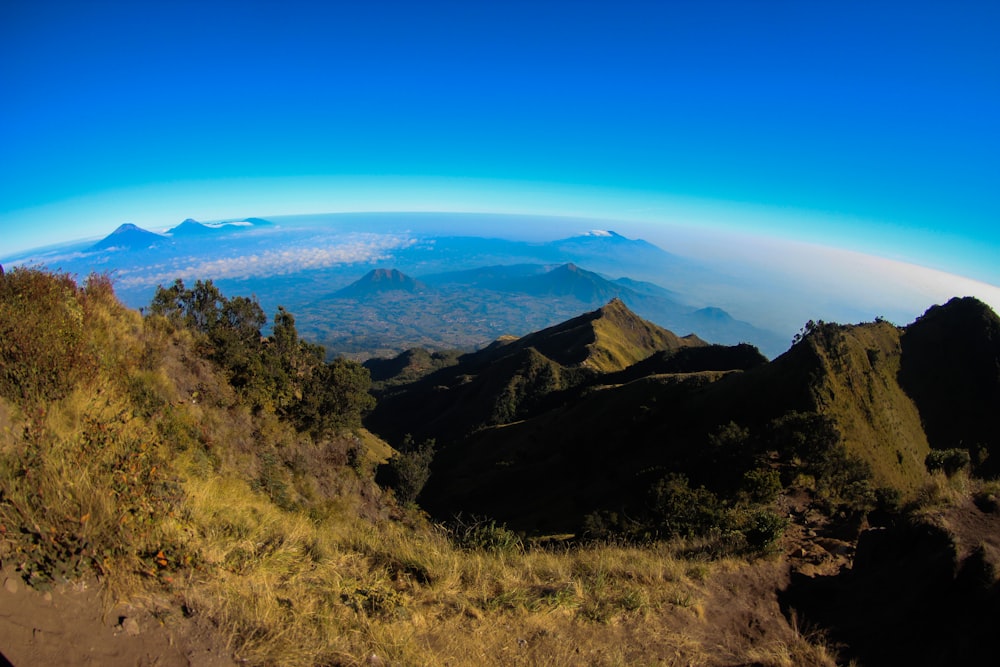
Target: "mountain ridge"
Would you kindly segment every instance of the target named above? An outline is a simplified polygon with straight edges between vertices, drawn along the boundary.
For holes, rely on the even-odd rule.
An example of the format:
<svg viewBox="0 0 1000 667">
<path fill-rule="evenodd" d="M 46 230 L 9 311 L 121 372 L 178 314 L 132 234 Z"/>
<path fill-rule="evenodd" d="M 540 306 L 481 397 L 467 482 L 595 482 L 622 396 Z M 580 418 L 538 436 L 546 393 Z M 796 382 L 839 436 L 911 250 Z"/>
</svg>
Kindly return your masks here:
<svg viewBox="0 0 1000 667">
<path fill-rule="evenodd" d="M 732 493 L 755 460 L 779 460 L 792 467 L 811 437 L 840 454 L 825 475 L 845 475 L 867 490 L 850 503 L 872 503 L 879 488 L 909 499 L 929 480 L 925 462 L 933 450 L 925 429 L 933 399 L 915 394 L 905 379 L 907 367 L 922 359 L 938 357 L 933 345 L 903 344 L 926 324 L 940 318 L 946 330 L 962 331 L 961 302 L 930 310 L 925 318 L 903 328 L 881 320 L 853 325 L 810 324 L 801 340 L 771 362 L 735 348 L 675 344 L 638 361 L 613 367 L 587 363 L 579 354 L 591 342 L 584 336 L 571 336 L 593 313 L 498 346 L 493 355 L 529 349 L 537 353 L 536 369 L 525 386 L 537 389 L 541 375 L 551 377 L 545 401 L 537 398 L 529 409 L 505 411 L 506 421 L 467 423 L 463 431 L 438 430 L 449 418 L 435 419 L 436 402 L 422 403 L 420 436 L 445 443 L 423 500 L 429 511 L 443 517 L 457 511 L 491 517 L 525 530 L 578 531 L 586 514 L 601 511 L 635 515 L 643 505 L 640 490 L 655 482 L 648 471 L 679 471 L 718 494 Z M 985 463 L 1000 455 L 995 416 L 1000 375 L 986 374 L 986 400 L 972 404 L 962 415 L 980 431 L 983 454 L 975 470 L 992 471 Z M 439 386 L 442 398 L 464 384 L 441 381 L 448 376 L 476 387 L 475 400 L 486 405 L 512 393 L 503 383 L 494 382 L 492 398 L 476 369 L 459 359 L 457 364 L 427 377 L 424 387 Z M 995 361 L 1000 353 L 1000 338 L 989 335 L 962 364 L 947 364 L 951 378 L 964 378 Z M 742 444 L 719 460 L 709 444 L 731 430 Z M 984 331 L 1000 331 L 1000 318 L 976 301 L 975 311 Z M 378 409 L 405 406 L 406 385 L 390 390 Z M 545 369 L 542 359 L 552 362 L 548 344 L 565 351 L 557 367 Z M 397 410 L 395 432 L 412 430 L 405 410 Z M 602 314 L 609 322 L 625 305 L 613 301 Z M 377 409 L 370 426 L 392 441 L 393 429 L 381 431 Z M 628 442 L 628 456 L 608 445 Z M 959 443 L 937 439 L 935 447 L 954 447 Z M 580 374 L 567 381 L 572 363 Z M 938 374 L 946 388 L 952 381 Z M 618 326 L 618 336 L 630 327 Z M 569 487 L 559 479 L 573 479 Z M 462 401 L 468 406 L 472 391 Z"/>
<path fill-rule="evenodd" d="M 505 337 L 481 350 L 462 355 L 452 364 L 417 379 L 409 386 L 395 386 L 381 392 L 379 404 L 370 417 L 373 424 L 379 424 L 389 438 L 402 436 L 397 427 L 404 422 L 414 437 L 432 437 L 445 441 L 461 437 L 487 424 L 496 425 L 515 418 L 522 419 L 539 407 L 567 392 L 568 397 L 599 375 L 621 371 L 658 352 L 674 353 L 685 348 L 709 347 L 695 336 L 681 337 L 639 317 L 617 298 L 600 308 L 519 338 Z"/>
</svg>

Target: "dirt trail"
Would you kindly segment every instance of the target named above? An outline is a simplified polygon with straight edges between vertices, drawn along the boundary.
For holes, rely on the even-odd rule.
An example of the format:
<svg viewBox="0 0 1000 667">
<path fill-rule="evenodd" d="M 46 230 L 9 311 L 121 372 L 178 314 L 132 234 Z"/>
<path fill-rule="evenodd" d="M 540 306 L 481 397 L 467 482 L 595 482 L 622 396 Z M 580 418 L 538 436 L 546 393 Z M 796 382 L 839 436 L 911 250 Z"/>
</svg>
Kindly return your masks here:
<svg viewBox="0 0 1000 667">
<path fill-rule="evenodd" d="M 165 624 L 148 612 L 125 604 L 119 604 L 103 615 L 99 585 L 95 582 L 58 585 L 45 594 L 30 588 L 9 568 L 4 568 L 0 574 L 0 666 L 28 667 L 54 665 L 69 667 L 190 667 L 229 667 L 234 665 L 224 648 L 203 633 L 188 619 L 172 618 Z"/>
</svg>

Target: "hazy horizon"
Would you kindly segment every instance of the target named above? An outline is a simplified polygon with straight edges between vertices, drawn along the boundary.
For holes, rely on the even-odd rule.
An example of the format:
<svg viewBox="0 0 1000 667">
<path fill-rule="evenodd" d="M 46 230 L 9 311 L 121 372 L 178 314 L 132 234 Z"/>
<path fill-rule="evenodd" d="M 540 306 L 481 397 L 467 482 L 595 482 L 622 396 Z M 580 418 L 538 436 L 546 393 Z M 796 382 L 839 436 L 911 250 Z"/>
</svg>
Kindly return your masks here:
<svg viewBox="0 0 1000 667">
<path fill-rule="evenodd" d="M 709 276 L 705 281 L 672 283 L 668 273 L 652 279 L 656 283 L 676 291 L 694 305 L 722 307 L 734 317 L 788 336 L 810 319 L 852 323 L 884 317 L 899 324 L 909 323 L 931 306 L 957 296 L 975 296 L 1000 312 L 1000 288 L 975 280 L 908 263 L 857 252 L 772 237 L 694 227 L 654 225 L 640 222 L 566 216 L 508 215 L 441 212 L 434 213 L 368 212 L 268 217 L 277 224 L 276 230 L 300 230 L 299 241 L 271 243 L 268 229 L 260 230 L 262 245 L 250 255 L 216 253 L 182 262 L 183 269 L 158 268 L 159 273 L 130 269 L 116 276 L 121 286 L 168 284 L 176 278 L 184 279 L 292 275 L 320 267 L 358 265 L 363 273 L 373 263 L 393 269 L 393 253 L 419 237 L 461 235 L 539 242 L 576 236 L 600 229 L 614 231 L 626 237 L 645 240 L 674 255 L 695 263 Z M 30 255 L 16 263 L 40 263 L 57 269 L 61 263 L 91 266 L 95 271 L 114 266 L 114 253 L 93 253 L 94 263 L 87 264 L 86 246 L 97 239 L 91 238 L 65 252 L 58 248 L 42 255 Z M 634 277 L 625 266 L 617 277 Z M 230 216 L 217 221 L 241 219 Z"/>
</svg>

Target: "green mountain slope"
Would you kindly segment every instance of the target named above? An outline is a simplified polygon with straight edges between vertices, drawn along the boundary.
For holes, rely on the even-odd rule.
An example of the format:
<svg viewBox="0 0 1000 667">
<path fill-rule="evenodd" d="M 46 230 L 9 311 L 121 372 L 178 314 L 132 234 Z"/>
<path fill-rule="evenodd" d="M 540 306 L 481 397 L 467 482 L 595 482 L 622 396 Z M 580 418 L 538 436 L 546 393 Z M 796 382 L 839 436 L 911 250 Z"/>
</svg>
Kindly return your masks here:
<svg viewBox="0 0 1000 667">
<path fill-rule="evenodd" d="M 648 507 L 650 490 L 666 475 L 680 474 L 729 503 L 746 491 L 744 476 L 756 469 L 779 471 L 785 484 L 801 484 L 830 503 L 862 509 L 889 493 L 911 498 L 929 478 L 924 462 L 931 450 L 924 426 L 946 417 L 931 407 L 940 399 L 920 395 L 920 390 L 946 392 L 963 405 L 958 413 L 977 443 L 985 443 L 986 453 L 998 430 L 992 425 L 997 411 L 993 337 L 995 315 L 979 304 L 938 308 L 904 330 L 884 321 L 856 325 L 810 324 L 801 341 L 772 363 L 752 362 L 729 347 L 724 358 L 732 363 L 680 361 L 710 348 L 695 347 L 656 354 L 623 372 L 601 373 L 616 366 L 595 364 L 584 390 L 562 395 L 563 401 L 542 403 L 515 423 L 497 424 L 450 443 L 439 454 L 422 502 L 441 517 L 457 512 L 484 514 L 527 530 L 578 531 L 588 514 L 602 510 L 638 516 Z M 578 360 L 580 318 L 553 329 L 544 341 L 565 351 L 563 359 Z M 939 330 L 932 340 L 950 337 L 967 343 L 946 353 L 918 345 L 930 329 L 928 319 Z M 929 363 L 939 373 L 921 374 L 923 385 L 908 376 Z M 622 311 L 613 307 L 604 322 L 609 326 Z M 644 335 L 618 323 L 618 335 L 631 330 L 641 341 Z M 973 377 L 973 386 L 948 385 Z M 957 447 L 955 439 L 938 442 L 938 446 Z M 605 342 L 601 355 L 615 347 Z M 978 373 L 964 370 L 974 362 Z"/>
<path fill-rule="evenodd" d="M 707 346 L 693 335 L 683 338 L 641 319 L 616 299 L 602 308 L 521 338 L 503 338 L 481 351 L 461 356 L 456 363 L 429 374 L 411 384 L 392 387 L 379 393 L 379 403 L 368 419 L 369 425 L 396 442 L 405 434 L 449 442 L 484 427 L 523 419 L 555 401 L 568 398 L 566 392 L 585 385 L 600 374 L 621 370 L 657 352 L 667 352 Z M 373 368 L 409 368 L 409 362 L 402 360 L 390 365 L 380 361 Z M 384 377 L 387 384 L 395 384 L 392 377 Z"/>
<path fill-rule="evenodd" d="M 681 348 L 708 345 L 695 336 L 680 337 L 639 317 L 629 310 L 621 300 L 614 298 L 604 307 L 550 328 L 524 337 L 514 344 L 518 347 L 533 347 L 552 360 L 567 366 L 579 366 L 601 372 L 619 371 L 659 351 L 675 351 Z"/>
</svg>

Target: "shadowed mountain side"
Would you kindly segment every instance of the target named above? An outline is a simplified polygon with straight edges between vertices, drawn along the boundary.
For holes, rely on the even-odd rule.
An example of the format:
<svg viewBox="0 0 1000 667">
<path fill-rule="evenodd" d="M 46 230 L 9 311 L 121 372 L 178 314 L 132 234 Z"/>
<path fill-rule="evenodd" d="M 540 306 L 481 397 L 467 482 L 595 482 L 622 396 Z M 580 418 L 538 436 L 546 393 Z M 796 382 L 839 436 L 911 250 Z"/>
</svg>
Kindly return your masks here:
<svg viewBox="0 0 1000 667">
<path fill-rule="evenodd" d="M 721 379 L 724 372 L 650 377 L 617 387 L 589 389 L 583 395 L 531 419 L 483 430 L 461 443 L 441 449 L 434 462 L 433 473 L 421 497 L 421 503 L 432 515 L 446 519 L 457 513 L 491 517 L 516 529 L 542 533 L 579 532 L 583 517 L 597 509 L 635 506 L 641 500 L 646 484 L 637 477 L 654 462 L 670 456 L 673 443 L 670 438 L 651 446 L 651 438 L 641 436 L 651 428 L 648 418 L 664 404 L 682 413 L 703 386 Z"/>
<path fill-rule="evenodd" d="M 748 429 L 758 453 L 776 446 L 768 440 L 772 422 L 791 412 L 814 413 L 834 424 L 847 455 L 866 464 L 875 487 L 889 487 L 909 498 L 927 478 L 924 460 L 930 451 L 917 407 L 897 381 L 901 364 L 903 331 L 885 321 L 850 326 L 827 324 L 812 327 L 802 341 L 773 362 L 755 365 L 746 352 L 726 352 L 750 370 L 689 372 L 641 377 L 626 384 L 589 388 L 578 401 L 561 404 L 520 422 L 489 428 L 442 450 L 421 501 L 441 518 L 458 511 L 488 515 L 525 530 L 576 531 L 584 515 L 599 509 L 627 512 L 643 506 L 651 481 L 667 472 L 684 473 L 692 482 L 724 495 L 731 492 L 750 463 L 741 448 L 719 449 L 715 435 L 731 422 Z M 671 356 L 663 354 L 622 373 L 594 378 L 592 385 L 637 377 L 644 369 L 669 368 Z M 682 355 L 695 355 L 695 350 L 677 352 L 677 369 L 692 370 L 696 364 L 681 364 Z M 957 318 L 943 325 L 947 329 L 963 326 Z M 980 420 L 993 413 L 977 411 Z"/>
<path fill-rule="evenodd" d="M 953 299 L 943 306 L 933 307 L 906 329 L 901 341 L 903 353 L 898 379 L 917 404 L 931 446 L 938 449 L 960 448 L 969 450 L 978 473 L 985 477 L 1000 475 L 1000 318 L 989 307 L 974 298 Z"/>
<path fill-rule="evenodd" d="M 602 308 L 521 338 L 503 338 L 481 351 L 461 356 L 457 364 L 435 371 L 411 385 L 385 390 L 369 420 L 390 437 L 401 437 L 405 432 L 421 438 L 432 437 L 444 441 L 451 441 L 481 427 L 522 419 L 558 393 L 582 386 L 601 373 L 618 371 L 657 352 L 706 345 L 696 338 L 683 338 L 643 320 L 630 311 L 617 299 Z"/>
<path fill-rule="evenodd" d="M 412 348 L 392 358 L 373 358 L 366 361 L 363 365 L 369 370 L 373 383 L 385 383 L 398 384 L 415 381 L 435 370 L 456 364 L 463 353 L 457 350 L 437 352 L 431 352 L 422 348 Z"/>
<path fill-rule="evenodd" d="M 652 375 L 663 374 L 693 373 L 704 371 L 748 370 L 768 364 L 768 360 L 753 345 L 742 344 L 733 346 L 710 345 L 685 347 L 674 351 L 656 353 L 618 373 L 609 374 L 601 380 L 605 384 L 621 384 Z"/>
</svg>

